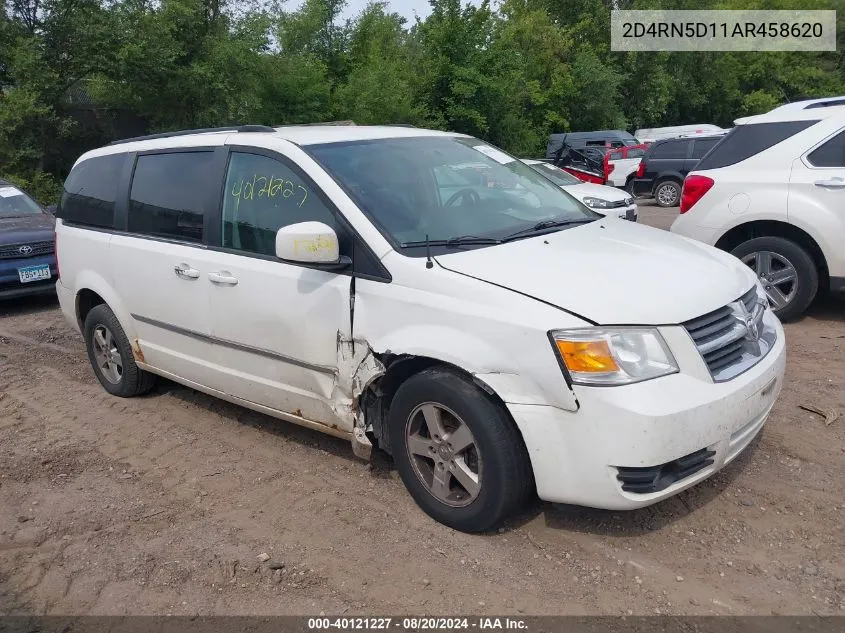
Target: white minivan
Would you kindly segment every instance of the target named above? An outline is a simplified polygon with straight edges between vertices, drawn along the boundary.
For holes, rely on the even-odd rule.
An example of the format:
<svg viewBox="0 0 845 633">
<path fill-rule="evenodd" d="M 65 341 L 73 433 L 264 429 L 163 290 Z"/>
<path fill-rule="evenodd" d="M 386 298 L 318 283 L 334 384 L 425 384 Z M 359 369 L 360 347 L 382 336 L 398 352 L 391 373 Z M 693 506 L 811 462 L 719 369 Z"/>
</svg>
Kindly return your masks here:
<svg viewBox="0 0 845 633">
<path fill-rule="evenodd" d="M 350 440 L 355 454 L 368 457 L 374 443 L 392 456 L 404 483 L 419 506 L 438 521 L 460 530 L 477 531 L 494 527 L 535 493 L 543 500 L 614 509 L 632 509 L 655 503 L 703 480 L 734 459 L 760 431 L 782 387 L 785 362 L 783 331 L 752 271 L 733 256 L 703 244 L 631 222 L 596 214 L 519 160 L 470 136 L 403 127 L 313 126 L 278 128 L 250 126 L 158 135 L 120 142 L 83 154 L 71 171 L 57 212 L 58 294 L 64 315 L 82 332 L 95 374 L 107 392 L 127 398 L 150 390 L 157 375 L 269 415 Z M 466 165 L 486 165 L 484 179 Z"/>
</svg>

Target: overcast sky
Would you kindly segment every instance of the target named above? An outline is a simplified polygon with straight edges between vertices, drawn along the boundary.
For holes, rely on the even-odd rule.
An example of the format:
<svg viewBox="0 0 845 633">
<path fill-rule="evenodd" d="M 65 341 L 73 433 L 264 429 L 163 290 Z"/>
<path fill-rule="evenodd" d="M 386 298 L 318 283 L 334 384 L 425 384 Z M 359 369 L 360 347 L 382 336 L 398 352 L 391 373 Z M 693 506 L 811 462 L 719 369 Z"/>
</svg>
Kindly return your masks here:
<svg viewBox="0 0 845 633">
<path fill-rule="evenodd" d="M 416 15 L 423 19 L 429 15 L 431 8 L 428 0 L 389 0 L 389 9 L 405 17 L 408 21 L 406 26 L 413 25 Z M 369 2 L 369 0 L 347 0 L 347 6 L 342 16 L 344 18 L 351 18 L 357 15 Z M 288 7 L 297 7 L 302 4 L 301 0 L 289 0 Z"/>
</svg>

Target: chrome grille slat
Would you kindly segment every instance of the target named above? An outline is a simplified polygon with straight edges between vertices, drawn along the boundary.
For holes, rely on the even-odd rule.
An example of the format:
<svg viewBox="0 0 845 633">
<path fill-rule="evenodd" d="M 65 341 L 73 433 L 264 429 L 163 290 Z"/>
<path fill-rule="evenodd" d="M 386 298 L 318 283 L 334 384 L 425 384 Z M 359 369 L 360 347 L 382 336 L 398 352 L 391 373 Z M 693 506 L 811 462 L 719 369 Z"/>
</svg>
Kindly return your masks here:
<svg viewBox="0 0 845 633">
<path fill-rule="evenodd" d="M 732 312 L 729 307 L 725 307 L 700 317 L 687 321 L 684 325 L 695 341 L 698 333 L 706 326 L 724 319 L 731 316 Z"/>
<path fill-rule="evenodd" d="M 758 302 L 757 288 L 754 286 L 730 304 L 701 316 L 689 320 L 682 324 L 693 341 L 707 366 L 712 377 L 718 382 L 731 379 L 754 365 L 767 354 L 774 342 L 776 335 L 775 330 L 763 320 L 767 309 Z"/>
</svg>

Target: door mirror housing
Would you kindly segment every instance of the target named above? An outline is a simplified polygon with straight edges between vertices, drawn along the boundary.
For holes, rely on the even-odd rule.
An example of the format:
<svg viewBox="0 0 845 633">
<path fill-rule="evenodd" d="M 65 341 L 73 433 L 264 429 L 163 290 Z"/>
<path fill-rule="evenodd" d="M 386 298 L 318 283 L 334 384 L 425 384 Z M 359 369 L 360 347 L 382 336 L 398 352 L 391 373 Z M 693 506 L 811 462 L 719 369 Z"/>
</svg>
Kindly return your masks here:
<svg viewBox="0 0 845 633">
<path fill-rule="evenodd" d="M 309 264 L 328 269 L 341 269 L 351 265 L 350 257 L 341 257 L 339 251 L 339 243 L 337 235 L 333 229 L 324 223 L 313 221 L 309 221 L 281 227 L 277 232 L 275 241 L 276 255 L 281 260 L 294 263 Z"/>
</svg>

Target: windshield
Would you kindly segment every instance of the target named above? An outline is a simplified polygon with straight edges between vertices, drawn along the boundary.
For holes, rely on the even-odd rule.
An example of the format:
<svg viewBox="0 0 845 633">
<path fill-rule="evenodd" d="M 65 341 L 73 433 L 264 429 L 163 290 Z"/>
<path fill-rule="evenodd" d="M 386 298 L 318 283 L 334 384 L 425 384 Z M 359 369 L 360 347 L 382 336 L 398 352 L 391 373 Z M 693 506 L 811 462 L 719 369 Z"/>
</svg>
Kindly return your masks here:
<svg viewBox="0 0 845 633">
<path fill-rule="evenodd" d="M 582 183 L 582 181 L 563 170 L 549 163 L 530 164 L 533 169 L 547 177 L 559 186 L 568 186 Z"/>
<path fill-rule="evenodd" d="M 385 236 L 396 248 L 415 247 L 427 240 L 442 241 L 458 238 L 487 238 L 488 243 L 511 236 L 518 231 L 526 231 L 524 237 L 530 237 L 530 228 L 541 222 L 555 221 L 555 230 L 568 223 L 586 222 L 601 218 L 524 163 L 477 139 L 446 136 L 399 138 L 314 145 L 306 148 L 342 185 Z M 465 239 L 460 247 L 468 247 Z"/>
<path fill-rule="evenodd" d="M 20 190 L 13 186 L 4 184 L 0 184 L 0 218 L 7 217 L 16 217 L 28 215 L 33 215 L 42 213 L 39 205 Z"/>
</svg>

